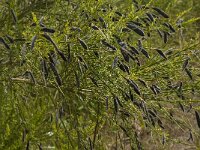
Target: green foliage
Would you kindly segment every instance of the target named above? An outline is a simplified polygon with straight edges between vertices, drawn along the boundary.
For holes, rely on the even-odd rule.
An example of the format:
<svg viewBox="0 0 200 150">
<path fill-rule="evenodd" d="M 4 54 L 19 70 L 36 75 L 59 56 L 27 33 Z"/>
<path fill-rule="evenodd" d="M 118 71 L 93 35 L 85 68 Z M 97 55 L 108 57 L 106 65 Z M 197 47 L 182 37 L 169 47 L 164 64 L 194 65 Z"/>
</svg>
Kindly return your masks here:
<svg viewBox="0 0 200 150">
<path fill-rule="evenodd" d="M 187 145 L 194 148 L 199 148 L 200 144 L 198 140 L 200 136 L 195 116 L 199 110 L 200 84 L 199 59 L 200 55 L 199 38 L 195 23 L 199 20 L 198 16 L 193 18 L 188 14 L 193 11 L 192 6 L 197 1 L 178 1 L 174 0 L 166 1 L 142 1 L 138 2 L 130 0 L 91 0 L 83 1 L 75 0 L 71 1 L 57 0 L 12 0 L 8 1 L 4 0 L 0 2 L 0 26 L 1 30 L 0 37 L 0 74 L 0 142 L 0 149 L 50 149 L 50 147 L 57 149 L 110 149 L 114 148 L 125 149 L 148 149 L 151 144 L 153 149 L 166 149 L 173 147 Z"/>
</svg>

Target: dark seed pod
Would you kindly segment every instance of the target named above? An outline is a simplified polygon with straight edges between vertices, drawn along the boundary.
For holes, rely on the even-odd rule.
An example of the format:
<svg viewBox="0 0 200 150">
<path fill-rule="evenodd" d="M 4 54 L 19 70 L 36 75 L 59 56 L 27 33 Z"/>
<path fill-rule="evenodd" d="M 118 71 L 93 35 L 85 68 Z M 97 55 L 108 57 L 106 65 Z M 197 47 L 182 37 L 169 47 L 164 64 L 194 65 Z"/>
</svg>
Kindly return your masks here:
<svg viewBox="0 0 200 150">
<path fill-rule="evenodd" d="M 122 32 L 129 32 L 132 31 L 128 28 L 122 28 Z"/>
<path fill-rule="evenodd" d="M 165 44 L 166 42 L 167 44 L 168 38 L 168 32 L 164 31 L 163 33 L 164 33 L 163 39 Z"/>
<path fill-rule="evenodd" d="M 46 39 L 51 42 L 55 49 L 58 50 L 58 48 L 54 41 L 53 40 L 48 34 L 45 33 L 41 35 Z"/>
<path fill-rule="evenodd" d="M 142 42 L 139 38 L 138 43 L 138 49 L 141 50 L 143 48 L 142 43 Z"/>
<path fill-rule="evenodd" d="M 164 127 L 162 121 L 158 118 L 157 122 L 159 126 L 163 129 L 164 129 Z"/>
<path fill-rule="evenodd" d="M 175 32 L 175 30 L 172 26 L 171 24 L 167 23 L 163 23 L 163 25 L 170 29 L 171 32 Z"/>
<path fill-rule="evenodd" d="M 10 47 L 9 46 L 1 36 L 0 38 L 0 43 L 2 43 L 9 51 L 10 49 Z"/>
<path fill-rule="evenodd" d="M 54 33 L 56 31 L 53 29 L 44 27 L 40 30 L 43 32 Z"/>
<path fill-rule="evenodd" d="M 42 145 L 41 143 L 39 144 L 38 145 L 39 150 L 43 150 Z"/>
<path fill-rule="evenodd" d="M 120 12 L 116 11 L 115 13 L 119 16 L 121 17 L 122 15 Z"/>
<path fill-rule="evenodd" d="M 127 50 L 122 47 L 121 49 L 121 53 L 125 61 L 129 63 L 129 56 L 127 52 Z"/>
<path fill-rule="evenodd" d="M 108 110 L 108 96 L 106 96 L 106 110 Z"/>
<path fill-rule="evenodd" d="M 97 80 L 95 78 L 91 77 L 89 77 L 94 85 L 98 87 Z"/>
<path fill-rule="evenodd" d="M 112 49 L 114 51 L 118 50 L 113 46 L 108 43 L 107 43 L 105 39 L 104 39 L 101 41 L 103 45 L 107 46 L 107 47 Z"/>
<path fill-rule="evenodd" d="M 71 48 L 69 42 L 67 45 L 68 54 L 68 58 L 67 56 L 68 64 L 71 60 Z"/>
<path fill-rule="evenodd" d="M 185 70 L 190 79 L 193 80 L 193 77 L 191 71 L 187 68 L 185 68 Z"/>
<path fill-rule="evenodd" d="M 143 36 L 145 35 L 142 29 L 141 29 L 136 25 L 132 24 L 128 23 L 130 24 L 127 24 L 127 27 L 137 33 L 138 35 Z"/>
<path fill-rule="evenodd" d="M 143 48 L 142 47 L 141 51 L 143 55 L 147 58 L 151 58 L 150 57 L 147 51 Z"/>
<path fill-rule="evenodd" d="M 112 64 L 112 68 L 113 70 L 116 66 L 118 62 L 118 58 L 117 55 L 114 59 L 113 63 Z"/>
<path fill-rule="evenodd" d="M 115 113 L 119 112 L 118 111 L 118 102 L 115 96 L 113 97 L 114 103 L 114 105 Z"/>
<path fill-rule="evenodd" d="M 127 23 L 138 25 L 136 26 L 142 26 L 142 23 L 135 21 L 131 21 Z"/>
<path fill-rule="evenodd" d="M 7 40 L 8 39 L 10 43 L 14 43 L 14 40 L 11 36 L 7 35 L 6 36 Z"/>
<path fill-rule="evenodd" d="M 189 63 L 190 58 L 187 58 L 184 62 L 182 67 L 184 71 L 186 69 Z"/>
<path fill-rule="evenodd" d="M 139 79 L 137 80 L 143 84 L 144 87 L 145 85 L 146 89 L 148 87 L 145 81 L 141 79 Z"/>
<path fill-rule="evenodd" d="M 132 80 L 131 79 L 127 79 L 125 78 L 127 82 L 133 89 L 138 95 L 141 95 L 138 85 Z"/>
<path fill-rule="evenodd" d="M 157 91 L 153 85 L 151 86 L 150 87 L 150 88 L 156 96 L 158 94 Z"/>
<path fill-rule="evenodd" d="M 128 46 L 130 47 L 131 51 L 131 53 L 135 55 L 135 54 L 139 54 L 138 50 L 134 47 L 129 45 Z"/>
<path fill-rule="evenodd" d="M 86 50 L 88 49 L 88 47 L 86 43 L 82 40 L 79 38 L 78 39 L 82 47 Z"/>
<path fill-rule="evenodd" d="M 103 28 L 107 29 L 105 28 L 107 28 L 107 24 L 106 23 L 102 17 L 99 17 L 99 20 L 102 24 Z"/>
<path fill-rule="evenodd" d="M 57 48 L 57 53 L 60 55 L 63 60 L 67 62 L 68 61 L 63 52 L 58 49 Z"/>
<path fill-rule="evenodd" d="M 166 141 L 165 136 L 164 134 L 162 137 L 162 144 L 165 145 Z"/>
<path fill-rule="evenodd" d="M 44 58 L 41 62 L 42 67 L 42 71 L 45 79 L 49 78 L 48 77 L 48 71 L 47 64 L 45 59 Z"/>
<path fill-rule="evenodd" d="M 185 112 L 184 107 L 179 101 L 179 105 L 182 111 Z"/>
<path fill-rule="evenodd" d="M 190 129 L 189 138 L 188 137 L 187 141 L 191 141 L 189 140 L 194 141 L 193 136 L 191 131 Z"/>
<path fill-rule="evenodd" d="M 118 67 L 124 72 L 126 72 L 126 70 L 124 66 L 120 61 L 118 64 Z"/>
<path fill-rule="evenodd" d="M 77 27 L 72 27 L 71 29 L 72 31 L 76 31 L 81 32 L 81 29 Z"/>
<path fill-rule="evenodd" d="M 30 50 L 32 51 L 34 47 L 36 39 L 37 39 L 37 35 L 34 35 L 32 39 L 31 44 Z"/>
<path fill-rule="evenodd" d="M 127 73 L 130 75 L 130 71 L 128 66 L 124 64 L 123 65 Z"/>
<path fill-rule="evenodd" d="M 89 136 L 89 140 L 90 150 L 93 150 L 93 146 L 91 138 Z"/>
<path fill-rule="evenodd" d="M 36 81 L 32 72 L 31 71 L 27 71 L 22 75 L 27 76 L 31 79 L 34 84 L 36 84 Z"/>
<path fill-rule="evenodd" d="M 169 28 L 172 32 L 176 32 L 172 25 L 168 23 L 169 27 Z"/>
<path fill-rule="evenodd" d="M 61 86 L 62 85 L 62 81 L 60 76 L 54 64 L 52 63 L 50 63 L 50 67 L 52 70 L 56 79 L 58 85 Z"/>
<path fill-rule="evenodd" d="M 119 126 L 125 134 L 128 138 L 129 136 L 128 131 L 123 127 L 120 125 Z"/>
<path fill-rule="evenodd" d="M 82 66 L 79 60 L 78 62 L 78 66 L 81 73 L 82 75 L 83 73 L 83 71 Z"/>
<path fill-rule="evenodd" d="M 152 14 L 150 13 L 146 13 L 146 14 L 152 23 L 154 20 L 154 18 Z"/>
<path fill-rule="evenodd" d="M 54 52 L 53 51 L 49 53 L 48 54 L 49 61 L 55 65 L 56 65 L 56 61 L 55 56 L 56 56 Z"/>
<path fill-rule="evenodd" d="M 26 150 L 29 150 L 30 142 L 29 140 L 26 145 Z"/>
<path fill-rule="evenodd" d="M 95 30 L 99 30 L 99 28 L 97 26 L 93 25 L 90 27 Z"/>
<path fill-rule="evenodd" d="M 167 58 L 163 52 L 161 50 L 157 49 L 156 50 L 160 56 L 164 58 L 164 59 L 168 59 Z"/>
<path fill-rule="evenodd" d="M 78 75 L 76 71 L 74 72 L 75 74 L 76 81 L 76 85 L 79 89 L 80 85 L 80 80 Z"/>
<path fill-rule="evenodd" d="M 17 24 L 17 18 L 16 14 L 13 9 L 11 9 L 11 13 L 15 24 L 16 22 Z"/>
<path fill-rule="evenodd" d="M 157 31 L 160 37 L 163 38 L 163 34 L 158 28 Z"/>
<path fill-rule="evenodd" d="M 162 16 L 165 18 L 169 18 L 169 17 L 164 11 L 159 8 L 155 7 L 152 8 Z"/>
<path fill-rule="evenodd" d="M 195 111 L 195 114 L 198 127 L 200 128 L 200 117 L 197 111 Z"/>
</svg>

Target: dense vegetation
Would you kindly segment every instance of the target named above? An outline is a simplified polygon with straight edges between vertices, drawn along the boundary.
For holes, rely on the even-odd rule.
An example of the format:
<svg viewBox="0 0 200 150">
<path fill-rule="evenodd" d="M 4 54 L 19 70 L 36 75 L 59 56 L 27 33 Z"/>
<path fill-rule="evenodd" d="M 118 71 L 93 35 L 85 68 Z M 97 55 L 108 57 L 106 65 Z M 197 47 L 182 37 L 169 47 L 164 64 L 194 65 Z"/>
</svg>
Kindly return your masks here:
<svg viewBox="0 0 200 150">
<path fill-rule="evenodd" d="M 0 149 L 41 149 L 122 149 L 181 149 L 185 148 L 200 149 L 200 74 L 199 15 L 198 0 L 140 0 L 66 0 L 1 0 L 0 5 L 0 81 Z"/>
</svg>

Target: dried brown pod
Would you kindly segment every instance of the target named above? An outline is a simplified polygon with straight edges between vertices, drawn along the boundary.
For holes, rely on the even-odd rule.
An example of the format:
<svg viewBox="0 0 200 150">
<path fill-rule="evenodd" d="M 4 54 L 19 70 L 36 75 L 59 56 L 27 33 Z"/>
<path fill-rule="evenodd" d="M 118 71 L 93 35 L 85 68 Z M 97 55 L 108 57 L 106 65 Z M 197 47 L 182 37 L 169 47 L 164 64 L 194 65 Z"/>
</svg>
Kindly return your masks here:
<svg viewBox="0 0 200 150">
<path fill-rule="evenodd" d="M 164 59 L 168 59 L 167 58 L 163 52 L 161 50 L 157 49 L 156 50 L 160 56 L 164 58 Z"/>
<path fill-rule="evenodd" d="M 107 42 L 106 41 L 104 38 L 101 42 L 102 42 L 102 44 L 109 48 L 110 48 L 114 51 L 118 50 L 113 46 Z"/>
<path fill-rule="evenodd" d="M 138 35 L 143 36 L 145 35 L 143 30 L 136 25 L 128 23 L 127 26 L 127 27 L 137 33 Z"/>
<path fill-rule="evenodd" d="M 167 14 L 162 10 L 160 8 L 154 7 L 152 8 L 162 16 L 165 18 L 169 18 L 168 14 Z"/>
<path fill-rule="evenodd" d="M 50 63 L 50 67 L 53 72 L 56 79 L 57 84 L 60 86 L 62 85 L 62 81 L 60 76 L 54 64 L 50 62 L 49 65 Z"/>
<path fill-rule="evenodd" d="M 9 46 L 1 36 L 0 38 L 0 43 L 2 43 L 9 51 L 10 49 L 10 47 Z"/>
<path fill-rule="evenodd" d="M 195 115 L 198 127 L 200 128 L 200 117 L 198 112 L 196 111 L 195 110 Z"/>
<path fill-rule="evenodd" d="M 88 49 L 88 46 L 87 45 L 82 39 L 78 38 L 79 41 L 82 47 L 86 50 Z"/>
<path fill-rule="evenodd" d="M 40 32 L 41 31 L 43 32 L 54 33 L 55 31 L 55 30 L 50 28 L 45 27 L 41 28 Z"/>
<path fill-rule="evenodd" d="M 37 38 L 37 35 L 34 35 L 31 41 L 31 45 L 30 50 L 32 51 L 35 45 L 35 42 Z"/>
</svg>

